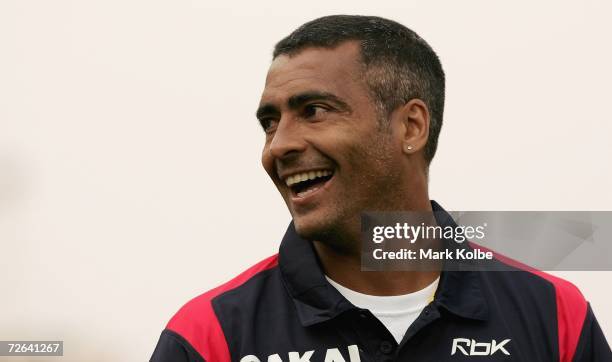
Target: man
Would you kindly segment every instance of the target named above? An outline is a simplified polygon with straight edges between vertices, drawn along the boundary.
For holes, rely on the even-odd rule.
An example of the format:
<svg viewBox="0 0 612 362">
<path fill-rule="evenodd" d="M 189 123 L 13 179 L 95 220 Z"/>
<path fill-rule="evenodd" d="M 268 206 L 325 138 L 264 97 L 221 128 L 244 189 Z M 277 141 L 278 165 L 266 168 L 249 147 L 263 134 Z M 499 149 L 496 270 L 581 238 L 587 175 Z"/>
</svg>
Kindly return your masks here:
<svg viewBox="0 0 612 362">
<path fill-rule="evenodd" d="M 360 217 L 364 211 L 435 211 L 437 215 L 446 214 L 438 204 L 429 200 L 427 185 L 428 166 L 434 156 L 442 121 L 444 98 L 444 74 L 437 55 L 421 37 L 399 24 L 382 18 L 357 16 L 328 16 L 306 23 L 276 45 L 257 115 L 265 134 L 262 164 L 283 197 L 293 217 L 277 254 L 259 263 L 232 280 L 188 302 L 168 323 L 153 354 L 152 361 L 370 361 L 387 360 L 438 361 L 505 360 L 532 361 L 612 361 L 610 350 L 590 308 L 578 290 L 569 283 L 537 271 L 490 272 L 468 271 L 361 271 Z M 439 225 L 453 225 L 450 217 L 436 217 Z"/>
</svg>

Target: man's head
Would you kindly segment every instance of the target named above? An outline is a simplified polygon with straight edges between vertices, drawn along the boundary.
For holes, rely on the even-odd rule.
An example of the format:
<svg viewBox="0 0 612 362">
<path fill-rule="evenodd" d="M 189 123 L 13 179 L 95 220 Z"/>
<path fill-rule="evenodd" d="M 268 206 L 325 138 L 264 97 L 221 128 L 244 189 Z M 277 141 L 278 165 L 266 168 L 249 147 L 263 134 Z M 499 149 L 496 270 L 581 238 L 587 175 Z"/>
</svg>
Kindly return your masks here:
<svg viewBox="0 0 612 362">
<path fill-rule="evenodd" d="M 438 58 L 424 40 L 402 25 L 382 18 L 358 16 L 329 16 L 306 23 L 276 45 L 257 116 L 266 132 L 266 141 L 262 156 L 262 163 L 287 203 L 297 230 L 303 237 L 320 240 L 342 239 L 348 233 L 358 232 L 359 215 L 365 211 L 407 209 L 418 199 L 427 198 L 426 181 L 427 168 L 434 154 L 442 121 L 444 97 L 444 75 Z"/>
</svg>

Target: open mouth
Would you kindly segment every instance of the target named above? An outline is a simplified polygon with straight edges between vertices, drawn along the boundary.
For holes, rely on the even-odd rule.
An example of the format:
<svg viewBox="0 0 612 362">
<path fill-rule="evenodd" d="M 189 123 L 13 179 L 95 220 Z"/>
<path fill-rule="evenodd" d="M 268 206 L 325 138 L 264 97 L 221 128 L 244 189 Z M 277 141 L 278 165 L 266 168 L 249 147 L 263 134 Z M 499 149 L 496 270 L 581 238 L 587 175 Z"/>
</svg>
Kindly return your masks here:
<svg viewBox="0 0 612 362">
<path fill-rule="evenodd" d="M 290 189 L 293 195 L 299 197 L 304 197 L 316 191 L 325 185 L 333 176 L 333 170 L 313 170 L 292 175 L 286 178 L 285 183 Z"/>
</svg>

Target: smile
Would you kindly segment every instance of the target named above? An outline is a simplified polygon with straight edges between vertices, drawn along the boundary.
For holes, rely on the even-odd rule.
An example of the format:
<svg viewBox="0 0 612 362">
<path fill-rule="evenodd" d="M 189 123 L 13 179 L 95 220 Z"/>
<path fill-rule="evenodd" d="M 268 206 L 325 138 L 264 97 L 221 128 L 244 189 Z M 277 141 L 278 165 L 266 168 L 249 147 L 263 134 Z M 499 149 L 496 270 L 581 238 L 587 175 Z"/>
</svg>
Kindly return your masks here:
<svg viewBox="0 0 612 362">
<path fill-rule="evenodd" d="M 323 169 L 325 170 L 316 170 L 300 172 L 289 176 L 285 179 L 285 183 L 291 190 L 294 195 L 301 198 L 305 197 L 321 188 L 323 185 L 333 177 L 333 170 Z"/>
</svg>

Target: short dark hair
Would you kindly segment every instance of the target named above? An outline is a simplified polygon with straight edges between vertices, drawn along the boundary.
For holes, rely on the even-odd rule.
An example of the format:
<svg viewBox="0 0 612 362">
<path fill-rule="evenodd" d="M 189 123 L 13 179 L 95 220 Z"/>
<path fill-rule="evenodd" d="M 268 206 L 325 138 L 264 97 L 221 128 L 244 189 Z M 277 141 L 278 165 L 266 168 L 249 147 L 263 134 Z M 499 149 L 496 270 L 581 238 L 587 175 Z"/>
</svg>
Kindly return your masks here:
<svg viewBox="0 0 612 362">
<path fill-rule="evenodd" d="M 361 62 L 364 66 L 365 78 L 372 99 L 385 119 L 398 107 L 415 98 L 423 100 L 429 108 L 430 116 L 430 129 L 429 136 L 425 149 L 425 160 L 430 163 L 435 153 L 443 117 L 445 85 L 445 75 L 438 57 L 431 47 L 415 32 L 394 21 L 374 16 L 340 15 L 320 17 L 304 24 L 276 44 L 273 54 L 273 58 L 283 55 L 293 55 L 308 47 L 333 48 L 347 41 L 359 41 L 361 48 Z"/>
</svg>

